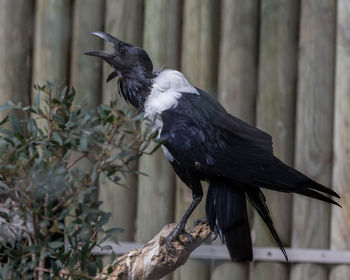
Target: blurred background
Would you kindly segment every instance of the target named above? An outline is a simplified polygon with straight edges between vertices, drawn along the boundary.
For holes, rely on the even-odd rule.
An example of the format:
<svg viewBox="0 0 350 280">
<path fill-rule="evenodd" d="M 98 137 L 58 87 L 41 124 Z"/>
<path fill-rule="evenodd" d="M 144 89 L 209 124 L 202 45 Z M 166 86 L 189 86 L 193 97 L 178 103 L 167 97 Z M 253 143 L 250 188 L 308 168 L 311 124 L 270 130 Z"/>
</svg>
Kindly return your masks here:
<svg viewBox="0 0 350 280">
<path fill-rule="evenodd" d="M 149 54 L 156 68 L 170 68 L 182 71 L 192 84 L 214 95 L 230 113 L 268 132 L 273 136 L 275 154 L 284 161 L 305 173 L 318 182 L 330 186 L 341 195 L 342 209 L 302 197 L 265 191 L 272 217 L 278 232 L 286 247 L 350 250 L 350 0 L 116 0 L 0 0 L 0 104 L 10 101 L 30 103 L 34 83 L 44 83 L 48 80 L 57 84 L 68 84 L 75 87 L 80 99 L 87 95 L 88 107 L 93 108 L 101 102 L 107 102 L 117 93 L 117 84 L 115 80 L 108 84 L 104 82 L 111 70 L 99 59 L 83 56 L 84 51 L 107 48 L 102 40 L 88 33 L 103 30 L 121 39 L 143 47 Z M 124 179 L 124 187 L 106 183 L 100 186 L 98 196 L 104 203 L 104 208 L 112 212 L 110 225 L 124 228 L 119 241 L 147 242 L 167 223 L 179 221 L 192 199 L 191 192 L 174 174 L 163 153 L 159 151 L 155 155 L 142 157 L 135 167 L 149 176 L 133 174 Z M 217 260 L 204 261 L 192 259 L 166 279 L 216 279 L 283 279 L 350 279 L 350 265 L 326 265 L 306 263 L 279 263 L 255 262 L 251 264 L 237 264 Z M 272 247 L 276 246 L 260 218 L 251 211 L 251 224 L 254 247 Z M 205 215 L 203 202 L 192 216 L 192 221 Z"/>
</svg>

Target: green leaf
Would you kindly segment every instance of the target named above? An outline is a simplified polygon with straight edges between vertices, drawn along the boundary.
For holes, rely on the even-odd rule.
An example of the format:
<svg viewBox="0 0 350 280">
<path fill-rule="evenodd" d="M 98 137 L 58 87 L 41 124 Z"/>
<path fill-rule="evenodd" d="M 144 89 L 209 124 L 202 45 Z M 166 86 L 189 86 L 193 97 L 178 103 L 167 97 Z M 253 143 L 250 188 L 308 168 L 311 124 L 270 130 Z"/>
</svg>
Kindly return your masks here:
<svg viewBox="0 0 350 280">
<path fill-rule="evenodd" d="M 17 108 L 17 106 L 11 102 L 9 101 L 7 104 L 3 105 L 0 106 L 0 112 L 5 110 L 9 110 Z"/>
<path fill-rule="evenodd" d="M 103 212 L 100 219 L 99 223 L 100 225 L 104 225 L 109 221 L 111 214 L 110 212 L 106 213 L 108 212 Z"/>
<path fill-rule="evenodd" d="M 65 86 L 62 90 L 60 94 L 59 101 L 62 103 L 64 100 L 66 96 L 67 90 L 67 86 Z"/>
<path fill-rule="evenodd" d="M 9 263 L 5 263 L 5 265 L 1 267 L 0 272 L 1 278 L 4 279 L 8 279 L 9 265 Z"/>
<path fill-rule="evenodd" d="M 107 234 L 116 234 L 121 233 L 125 231 L 123 228 L 111 228 L 107 230 L 104 232 Z"/>
<path fill-rule="evenodd" d="M 35 112 L 39 114 L 41 112 L 40 107 L 40 96 L 41 94 L 39 90 L 38 92 L 36 92 L 33 102 L 33 108 Z"/>
<path fill-rule="evenodd" d="M 89 276 L 95 276 L 97 271 L 97 267 L 95 263 L 96 262 L 89 262 L 87 266 L 87 268 Z"/>
<path fill-rule="evenodd" d="M 7 116 L 2 120 L 0 122 L 0 126 L 7 122 L 8 120 L 8 116 Z"/>
<path fill-rule="evenodd" d="M 80 147 L 81 151 L 86 151 L 88 147 L 88 136 L 85 134 L 83 134 L 80 139 Z"/>
<path fill-rule="evenodd" d="M 53 262 L 52 265 L 52 270 L 54 275 L 57 276 L 58 276 L 59 272 L 59 268 L 57 264 L 55 263 L 57 262 Z"/>
<path fill-rule="evenodd" d="M 109 266 L 107 270 L 107 273 L 108 275 L 112 273 L 113 271 L 113 267 L 111 266 Z"/>
<path fill-rule="evenodd" d="M 114 248 L 110 245 L 106 245 L 101 248 L 102 252 L 104 250 L 111 250 Z"/>
<path fill-rule="evenodd" d="M 36 122 L 33 118 L 30 118 L 27 123 L 27 129 L 30 136 L 35 137 L 37 134 L 37 127 L 38 129 Z"/>
<path fill-rule="evenodd" d="M 53 242 L 49 242 L 48 245 L 50 248 L 55 250 L 61 248 L 64 244 L 64 242 L 60 241 L 51 241 Z"/>
<path fill-rule="evenodd" d="M 23 134 L 23 130 L 22 126 L 20 122 L 16 116 L 10 113 L 9 115 L 9 119 L 11 126 L 11 127 L 15 133 L 16 134 L 22 138 L 24 136 Z"/>
<path fill-rule="evenodd" d="M 7 191 L 9 190 L 9 186 L 5 183 L 2 181 L 0 181 L 0 188 Z"/>
<path fill-rule="evenodd" d="M 103 270 L 103 266 L 102 259 L 103 258 L 97 257 L 95 261 L 96 263 L 96 265 L 99 271 L 101 272 Z"/>
<path fill-rule="evenodd" d="M 56 132 L 53 132 L 53 139 L 57 142 L 62 146 L 63 144 L 63 140 L 61 136 L 58 132 L 54 131 Z"/>
</svg>

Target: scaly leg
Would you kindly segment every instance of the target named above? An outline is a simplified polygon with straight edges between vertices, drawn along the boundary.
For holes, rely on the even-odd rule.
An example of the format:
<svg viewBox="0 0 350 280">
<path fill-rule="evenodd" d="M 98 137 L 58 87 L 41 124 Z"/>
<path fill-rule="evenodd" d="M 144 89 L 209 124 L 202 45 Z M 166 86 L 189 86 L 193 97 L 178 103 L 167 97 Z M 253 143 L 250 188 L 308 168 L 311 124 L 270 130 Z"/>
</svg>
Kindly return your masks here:
<svg viewBox="0 0 350 280">
<path fill-rule="evenodd" d="M 187 221 L 190 216 L 194 210 L 198 205 L 202 199 L 203 195 L 201 192 L 201 194 L 193 193 L 193 200 L 189 207 L 174 230 L 166 237 L 165 243 L 167 251 L 170 252 L 174 251 L 174 249 L 172 245 L 172 241 L 182 232 L 183 232 Z M 187 237 L 191 238 L 192 236 L 187 235 Z"/>
</svg>

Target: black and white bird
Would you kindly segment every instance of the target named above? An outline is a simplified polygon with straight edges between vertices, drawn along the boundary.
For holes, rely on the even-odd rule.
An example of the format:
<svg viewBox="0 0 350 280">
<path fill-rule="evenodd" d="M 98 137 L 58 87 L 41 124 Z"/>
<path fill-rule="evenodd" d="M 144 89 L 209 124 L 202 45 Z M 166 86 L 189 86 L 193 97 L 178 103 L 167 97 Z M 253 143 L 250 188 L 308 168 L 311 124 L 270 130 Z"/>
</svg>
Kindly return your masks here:
<svg viewBox="0 0 350 280">
<path fill-rule="evenodd" d="M 85 54 L 103 58 L 113 69 L 107 80 L 107 82 L 118 76 L 119 91 L 126 101 L 136 107 L 159 132 L 159 137 L 165 141 L 162 147 L 165 155 L 182 181 L 193 191 L 193 201 L 175 229 L 167 238 L 167 247 L 171 249 L 171 241 L 183 230 L 188 218 L 201 200 L 203 195 L 201 180 L 209 181 L 209 188 L 206 203 L 206 214 L 211 230 L 219 232 L 227 247 L 233 261 L 243 261 L 252 260 L 252 245 L 247 210 L 246 199 L 250 202 L 263 219 L 287 259 L 284 247 L 275 230 L 261 188 L 284 192 L 296 193 L 338 205 L 328 195 L 339 197 L 334 191 L 312 180 L 298 171 L 286 165 L 273 154 L 271 136 L 231 115 L 210 95 L 189 83 L 181 72 L 173 70 L 163 70 L 158 73 L 153 71 L 153 65 L 147 53 L 141 48 L 120 40 L 104 32 L 95 32 L 91 34 L 99 36 L 113 46 L 115 52 L 111 53 L 101 50 L 90 51 Z"/>
</svg>

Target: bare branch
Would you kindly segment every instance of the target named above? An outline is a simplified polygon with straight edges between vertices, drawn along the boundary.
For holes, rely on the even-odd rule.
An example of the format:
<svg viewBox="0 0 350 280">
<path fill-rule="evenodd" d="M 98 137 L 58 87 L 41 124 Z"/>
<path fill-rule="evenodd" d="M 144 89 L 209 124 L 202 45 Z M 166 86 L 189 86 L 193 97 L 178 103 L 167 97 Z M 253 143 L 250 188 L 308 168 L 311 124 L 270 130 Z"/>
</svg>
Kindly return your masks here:
<svg viewBox="0 0 350 280">
<path fill-rule="evenodd" d="M 192 251 L 202 244 L 210 235 L 210 229 L 208 223 L 201 223 L 191 230 L 189 233 L 194 239 L 188 238 L 187 234 L 180 234 L 179 237 L 172 243 L 175 249 L 174 253 L 169 253 L 165 247 L 165 237 L 175 228 L 176 224 L 171 224 L 166 226 L 149 242 L 143 247 L 137 250 L 133 250 L 122 256 L 117 258 L 112 265 L 107 266 L 102 273 L 96 276 L 95 279 L 101 280 L 130 279 L 141 279 L 148 280 L 159 279 L 175 270 L 177 268 L 185 263 Z M 108 274 L 108 270 L 113 272 Z"/>
</svg>

